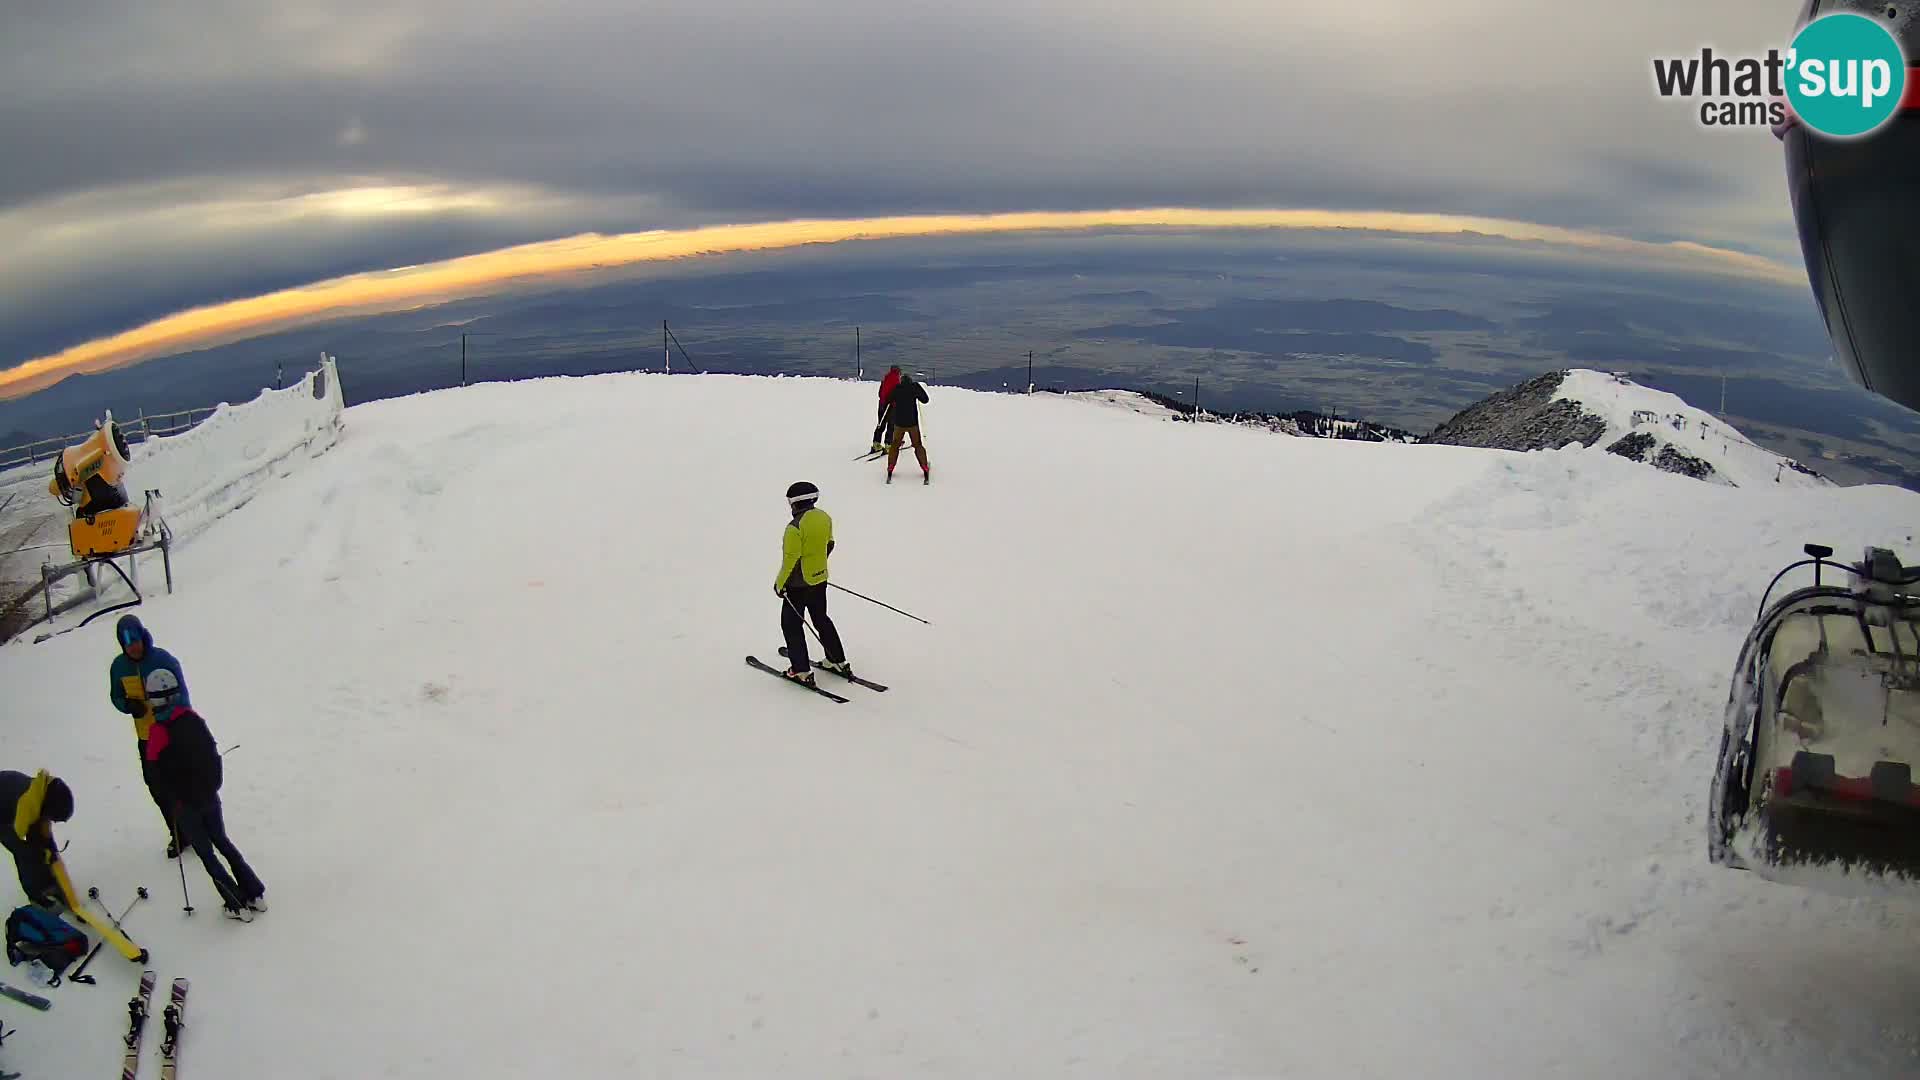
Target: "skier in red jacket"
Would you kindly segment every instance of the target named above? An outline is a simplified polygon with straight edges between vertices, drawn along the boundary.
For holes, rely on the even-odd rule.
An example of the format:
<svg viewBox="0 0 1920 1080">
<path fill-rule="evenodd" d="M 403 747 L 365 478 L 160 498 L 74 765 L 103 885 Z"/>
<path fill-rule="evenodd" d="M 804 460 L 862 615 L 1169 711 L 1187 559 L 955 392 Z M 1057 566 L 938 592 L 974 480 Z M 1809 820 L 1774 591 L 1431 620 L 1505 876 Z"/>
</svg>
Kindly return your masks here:
<svg viewBox="0 0 1920 1080">
<path fill-rule="evenodd" d="M 887 449 L 882 437 L 886 431 L 890 399 L 901 378 L 901 371 L 898 365 L 893 365 L 882 381 L 879 389 L 878 422 L 873 432 L 870 452 L 875 455 Z"/>
</svg>

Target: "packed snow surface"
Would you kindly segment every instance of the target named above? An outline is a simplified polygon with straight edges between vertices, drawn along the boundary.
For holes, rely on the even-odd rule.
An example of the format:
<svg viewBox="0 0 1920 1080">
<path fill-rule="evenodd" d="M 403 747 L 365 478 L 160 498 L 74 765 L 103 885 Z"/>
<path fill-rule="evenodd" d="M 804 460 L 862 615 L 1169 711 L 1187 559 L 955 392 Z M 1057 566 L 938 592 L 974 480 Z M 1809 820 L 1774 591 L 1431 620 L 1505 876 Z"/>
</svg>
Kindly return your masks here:
<svg viewBox="0 0 1920 1080">
<path fill-rule="evenodd" d="M 1141 414 L 1161 419 L 1184 417 L 1183 413 L 1161 404 L 1135 391 L 1119 390 L 1096 390 L 1092 391 L 1071 391 L 1060 396 L 1068 399 Z"/>
<path fill-rule="evenodd" d="M 52 768 L 77 792 L 67 865 L 118 911 L 140 884 L 154 895 L 127 920 L 162 980 L 193 979 L 181 1074 L 197 1080 L 388 1077 L 1894 1077 L 1920 1074 L 1920 907 L 1808 893 L 1707 864 L 1703 813 L 1732 662 L 1766 581 L 1808 541 L 1919 554 L 1920 494 L 1890 487 L 1721 488 L 1584 448 L 1532 453 L 1303 439 L 1222 425 L 1164 424 L 1070 400 L 932 389 L 923 413 L 933 486 L 904 453 L 894 485 L 859 455 L 872 429 L 872 383 L 628 374 L 479 386 L 349 407 L 337 445 L 180 546 L 175 591 L 139 608 L 225 750 L 229 830 L 268 885 L 272 910 L 250 926 L 224 921 L 190 855 L 191 918 L 135 761 L 131 723 L 107 704 L 113 620 L 0 652 L 8 768 Z M 836 524 L 833 580 L 930 620 L 926 626 L 837 591 L 830 604 L 858 671 L 894 687 L 883 695 L 823 678 L 852 701 L 840 706 L 745 667 L 744 653 L 777 662 L 776 571 L 788 483 L 815 481 Z M 9 1029 L 0 1065 L 35 1078 L 110 1076 L 138 968 L 108 951 L 43 1014 L 0 1001 Z"/>
</svg>

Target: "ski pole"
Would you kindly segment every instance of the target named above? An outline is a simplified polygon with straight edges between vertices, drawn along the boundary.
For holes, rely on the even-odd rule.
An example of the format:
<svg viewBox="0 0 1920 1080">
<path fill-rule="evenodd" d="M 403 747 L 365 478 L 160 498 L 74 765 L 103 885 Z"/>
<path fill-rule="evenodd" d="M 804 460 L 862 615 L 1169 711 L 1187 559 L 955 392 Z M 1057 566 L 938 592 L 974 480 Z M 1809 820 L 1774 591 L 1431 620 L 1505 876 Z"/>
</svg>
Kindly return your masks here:
<svg viewBox="0 0 1920 1080">
<path fill-rule="evenodd" d="M 181 849 L 179 833 L 176 821 L 174 832 L 174 843 L 176 850 L 180 852 L 181 857 L 177 859 L 180 870 L 184 911 L 190 917 L 194 910 L 190 902 L 190 896 L 188 892 L 184 868 L 185 862 L 184 853 Z"/>
<path fill-rule="evenodd" d="M 104 938 L 95 944 L 74 973 L 66 978 L 68 982 L 90 985 L 96 984 L 96 977 L 83 974 L 104 943 Z M 102 910 L 114 924 L 116 928 L 124 932 L 122 921 L 141 900 L 150 898 L 146 887 L 137 887 L 136 896 L 119 918 L 114 918 L 110 910 L 102 904 Z M 88 897 L 98 903 L 99 895 L 97 887 L 90 887 L 88 891 Z"/>
<path fill-rule="evenodd" d="M 825 649 L 824 643 L 820 638 L 818 632 L 812 626 L 805 613 L 794 605 L 790 597 L 782 596 L 787 604 L 799 617 L 803 624 L 812 634 L 823 650 Z"/>
<path fill-rule="evenodd" d="M 929 621 L 860 593 L 830 581 L 827 584 L 864 600 L 886 608 L 927 625 L 931 625 Z"/>
<path fill-rule="evenodd" d="M 118 918 L 114 918 L 104 904 L 101 905 L 103 913 L 107 913 L 116 927 L 124 932 L 123 920 L 140 901 L 151 898 L 148 890 L 143 886 L 136 886 L 136 898 L 131 902 Z M 90 888 L 89 896 L 97 901 L 99 900 L 97 888 Z"/>
<path fill-rule="evenodd" d="M 102 901 L 97 887 L 89 887 L 87 895 L 89 899 L 95 902 L 115 927 L 125 932 L 121 921 L 141 899 L 147 899 L 149 895 L 145 887 L 136 887 L 136 898 L 131 902 L 121 916 L 116 918 L 109 907 Z"/>
</svg>

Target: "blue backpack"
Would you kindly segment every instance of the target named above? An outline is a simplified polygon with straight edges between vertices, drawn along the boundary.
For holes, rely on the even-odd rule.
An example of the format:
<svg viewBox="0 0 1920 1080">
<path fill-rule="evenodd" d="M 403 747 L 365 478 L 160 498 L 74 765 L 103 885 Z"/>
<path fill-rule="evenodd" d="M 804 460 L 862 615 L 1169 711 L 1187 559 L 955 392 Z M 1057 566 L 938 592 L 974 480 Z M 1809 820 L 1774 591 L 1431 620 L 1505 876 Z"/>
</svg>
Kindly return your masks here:
<svg viewBox="0 0 1920 1080">
<path fill-rule="evenodd" d="M 10 966 L 37 960 L 47 966 L 57 979 L 71 963 L 84 955 L 88 947 L 88 937 L 54 914 L 36 906 L 24 905 L 14 909 L 5 922 L 6 955 Z"/>
</svg>

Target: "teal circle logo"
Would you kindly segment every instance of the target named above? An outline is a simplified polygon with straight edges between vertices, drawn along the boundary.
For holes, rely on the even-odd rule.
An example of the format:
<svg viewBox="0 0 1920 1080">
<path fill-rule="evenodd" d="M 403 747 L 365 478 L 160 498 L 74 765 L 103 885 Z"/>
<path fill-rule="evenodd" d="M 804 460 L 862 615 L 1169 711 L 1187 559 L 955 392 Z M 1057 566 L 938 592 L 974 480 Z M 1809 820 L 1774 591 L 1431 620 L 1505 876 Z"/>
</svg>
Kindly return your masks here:
<svg viewBox="0 0 1920 1080">
<path fill-rule="evenodd" d="M 1906 87 L 1906 61 L 1897 38 L 1880 22 L 1856 13 L 1835 13 L 1810 22 L 1795 35 L 1789 52 L 1787 97 L 1794 111 L 1805 124 L 1822 134 L 1844 138 L 1865 135 L 1879 128 L 1897 112 Z"/>
</svg>

